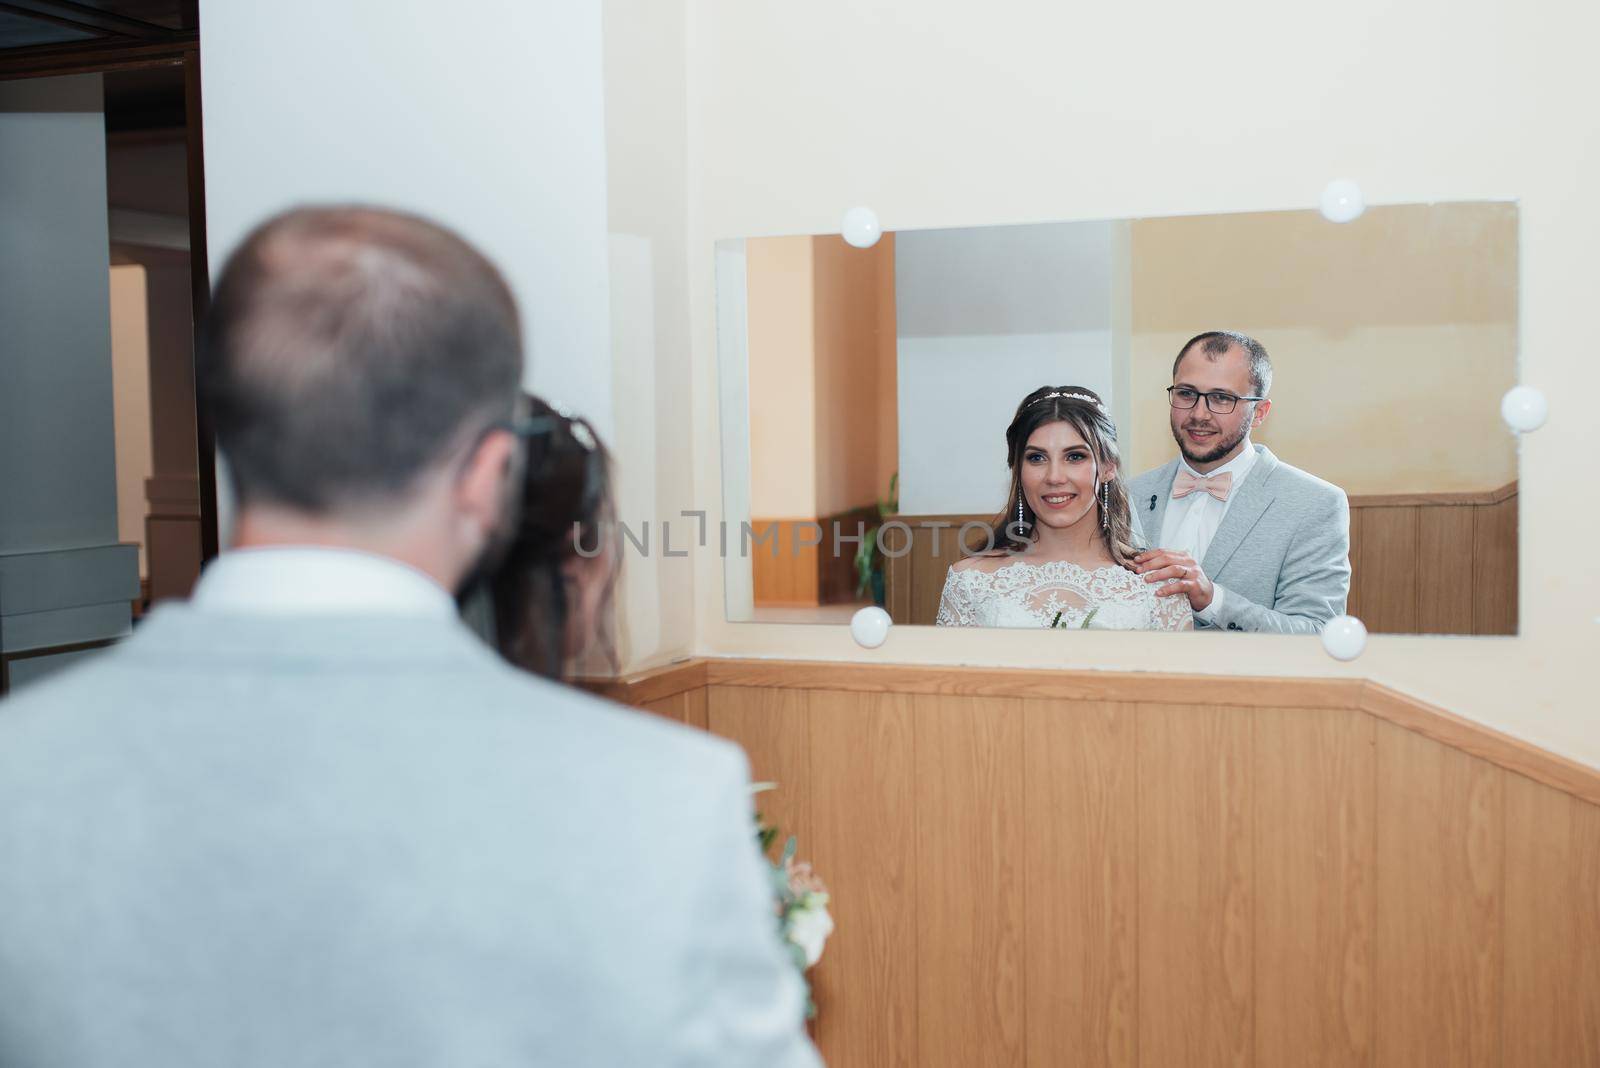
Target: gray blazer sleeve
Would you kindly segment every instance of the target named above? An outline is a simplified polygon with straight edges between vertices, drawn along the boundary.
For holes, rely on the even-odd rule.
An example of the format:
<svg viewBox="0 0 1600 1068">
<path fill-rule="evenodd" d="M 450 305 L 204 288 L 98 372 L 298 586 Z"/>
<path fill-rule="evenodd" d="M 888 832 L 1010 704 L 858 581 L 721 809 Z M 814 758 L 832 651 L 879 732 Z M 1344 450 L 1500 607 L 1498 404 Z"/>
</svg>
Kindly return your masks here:
<svg viewBox="0 0 1600 1068">
<path fill-rule="evenodd" d="M 1226 629 L 1252 632 L 1318 634 L 1330 619 L 1345 612 L 1351 576 L 1348 501 L 1345 492 L 1335 489 L 1307 501 L 1307 512 L 1286 552 L 1271 608 L 1254 603 L 1224 584 L 1227 591 L 1213 625 Z"/>
<path fill-rule="evenodd" d="M 710 855 L 704 864 L 686 869 L 707 874 L 695 916 L 697 932 L 689 973 L 689 1017 L 685 1021 L 682 1065 L 760 1065 L 775 1068 L 820 1068 L 822 1063 L 804 1030 L 805 997 L 796 966 L 780 944 L 770 870 L 758 848 L 746 761 L 739 755 L 722 768 L 711 793 L 716 802 L 710 818 Z"/>
</svg>

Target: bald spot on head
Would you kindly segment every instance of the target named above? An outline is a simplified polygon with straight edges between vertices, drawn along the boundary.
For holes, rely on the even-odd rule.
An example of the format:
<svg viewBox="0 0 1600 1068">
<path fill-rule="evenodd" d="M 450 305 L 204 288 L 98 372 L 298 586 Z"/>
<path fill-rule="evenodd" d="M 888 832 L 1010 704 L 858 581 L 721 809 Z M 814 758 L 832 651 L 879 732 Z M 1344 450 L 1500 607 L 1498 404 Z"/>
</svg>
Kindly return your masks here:
<svg viewBox="0 0 1600 1068">
<path fill-rule="evenodd" d="M 293 211 L 266 223 L 246 239 L 227 265 L 217 287 L 199 363 L 202 392 L 242 501 L 266 501 L 320 514 L 402 497 L 422 473 L 446 459 L 463 436 L 509 414 L 521 375 L 521 339 L 515 301 L 500 274 L 481 254 L 448 230 L 413 216 L 367 208 L 315 208 Z"/>
</svg>

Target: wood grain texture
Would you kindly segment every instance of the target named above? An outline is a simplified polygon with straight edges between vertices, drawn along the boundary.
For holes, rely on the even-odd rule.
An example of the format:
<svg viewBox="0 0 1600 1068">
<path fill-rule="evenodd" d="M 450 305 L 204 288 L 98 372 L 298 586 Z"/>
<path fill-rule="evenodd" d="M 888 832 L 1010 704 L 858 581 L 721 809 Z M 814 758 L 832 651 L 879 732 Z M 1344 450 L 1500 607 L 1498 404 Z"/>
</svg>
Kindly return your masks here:
<svg viewBox="0 0 1600 1068">
<path fill-rule="evenodd" d="M 802 842 L 810 842 L 812 827 L 810 746 L 806 693 L 798 690 L 730 688 L 710 686 L 707 696 L 708 727 L 712 733 L 740 744 L 750 760 L 752 781 L 777 783 L 776 788 L 757 795 L 754 804 L 767 824 L 779 828 L 781 839 L 793 834 Z"/>
<path fill-rule="evenodd" d="M 1419 509 L 1419 533 L 1417 565 L 1418 610 L 1417 623 L 1420 632 L 1430 634 L 1474 634 L 1473 534 L 1475 507 L 1432 507 Z"/>
<path fill-rule="evenodd" d="M 914 877 L 915 801 L 912 697 L 812 690 L 809 695 L 813 829 L 800 848 L 829 886 L 831 911 L 838 926 L 822 960 L 812 972 L 813 994 L 819 1010 L 815 1034 L 826 1062 L 836 1068 L 914 1068 L 919 1062 L 917 1042 L 917 949 Z"/>
<path fill-rule="evenodd" d="M 1541 1068 L 1558 1065 L 1600 1065 L 1600 808 L 1515 774 L 1506 776 L 1505 982 L 1503 1008 L 1503 1063 L 1510 1068 Z"/>
<path fill-rule="evenodd" d="M 1023 733 L 1020 701 L 931 696 L 917 702 L 915 716 L 916 756 L 916 868 L 918 1049 L 921 1066 L 1017 1065 L 1024 1056 L 1023 919 L 1024 796 L 1021 775 Z"/>
<path fill-rule="evenodd" d="M 1518 625 L 1518 496 L 1512 496 L 1502 503 L 1474 508 L 1474 546 L 1474 631 L 1479 634 L 1516 634 Z"/>
<path fill-rule="evenodd" d="M 1376 840 L 1375 723 L 1372 717 L 1352 710 L 1260 710 L 1254 713 L 1255 838 L 1256 904 L 1254 935 L 1255 1061 L 1261 1065 L 1367 1065 L 1372 1053 L 1372 941 L 1374 928 Z"/>
<path fill-rule="evenodd" d="M 685 722 L 690 698 L 689 693 L 685 692 L 637 705 L 637 707 L 643 710 L 681 723 Z"/>
<path fill-rule="evenodd" d="M 1381 507 L 1363 509 L 1360 523 L 1359 542 L 1352 547 L 1352 574 L 1360 573 L 1359 616 L 1372 633 L 1418 633 L 1418 571 L 1419 515 L 1416 507 Z"/>
<path fill-rule="evenodd" d="M 813 606 L 820 604 L 819 568 L 821 559 L 817 543 L 812 540 L 818 536 L 813 519 L 753 519 L 749 553 L 752 569 L 753 599 L 755 605 Z"/>
<path fill-rule="evenodd" d="M 1377 942 L 1375 954 L 1375 1064 L 1396 1067 L 1496 1065 L 1500 1059 L 1504 860 L 1504 771 L 1485 762 L 1389 724 L 1377 724 L 1377 803 L 1380 816 L 1377 837 Z"/>
<path fill-rule="evenodd" d="M 866 693 L 937 694 L 1122 702 L 1182 704 L 1218 684 L 1216 676 L 1117 672 L 939 667 L 887 664 L 729 659 L 697 659 L 646 673 L 636 682 L 599 681 L 598 691 L 628 704 L 642 704 L 663 696 L 706 685 L 790 689 L 832 689 Z M 1231 707 L 1358 709 L 1600 806 L 1600 771 L 1560 756 L 1377 683 L 1348 679 L 1314 679 L 1229 677 L 1226 697 Z"/>
<path fill-rule="evenodd" d="M 1152 1065 L 1236 1065 L 1252 1063 L 1254 953 L 1252 934 L 1254 864 L 1251 821 L 1254 788 L 1249 713 L 1219 707 L 1146 705 L 1138 707 L 1139 977 L 1139 1050 L 1141 1063 Z"/>
<path fill-rule="evenodd" d="M 1023 703 L 1025 809 L 1027 816 L 1025 888 L 1027 1064 L 1134 1065 L 1138 1064 L 1138 892 L 1137 724 L 1134 705 L 1030 700 Z"/>
</svg>

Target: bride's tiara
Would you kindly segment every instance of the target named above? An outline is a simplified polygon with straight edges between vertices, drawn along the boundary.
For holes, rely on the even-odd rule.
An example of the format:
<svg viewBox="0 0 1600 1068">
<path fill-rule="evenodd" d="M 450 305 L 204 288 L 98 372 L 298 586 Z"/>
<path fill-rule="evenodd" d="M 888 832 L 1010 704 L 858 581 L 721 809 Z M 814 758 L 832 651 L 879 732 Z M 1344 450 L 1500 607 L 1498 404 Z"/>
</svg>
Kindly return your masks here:
<svg viewBox="0 0 1600 1068">
<path fill-rule="evenodd" d="M 1036 404 L 1048 400 L 1058 398 L 1081 400 L 1089 403 L 1103 410 L 1103 404 L 1099 399 L 1089 394 L 1076 392 L 1065 392 L 1055 391 L 1035 399 L 1031 404 Z"/>
</svg>

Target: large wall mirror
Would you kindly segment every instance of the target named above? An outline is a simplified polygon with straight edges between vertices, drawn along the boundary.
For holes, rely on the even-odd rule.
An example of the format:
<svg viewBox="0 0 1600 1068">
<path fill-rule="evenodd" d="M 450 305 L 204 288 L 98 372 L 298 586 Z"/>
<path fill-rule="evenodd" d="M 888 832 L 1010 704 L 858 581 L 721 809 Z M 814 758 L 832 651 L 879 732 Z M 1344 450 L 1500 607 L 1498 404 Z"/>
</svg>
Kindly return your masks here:
<svg viewBox="0 0 1600 1068">
<path fill-rule="evenodd" d="M 1343 225 L 1306 211 L 900 231 L 863 250 L 829 234 L 721 241 L 716 262 L 729 620 L 842 623 L 863 604 L 881 603 L 899 625 L 969 622 L 993 626 L 1200 627 L 1294 632 L 1341 607 L 1379 633 L 1500 635 L 1517 632 L 1517 445 L 1497 414 L 1501 395 L 1518 381 L 1518 214 L 1514 203 L 1460 203 L 1378 207 Z M 1091 534 L 1080 518 L 1104 528 L 1118 517 L 1130 520 L 1129 549 L 1157 551 L 1174 539 L 1204 551 L 1134 560 L 1112 552 L 1125 571 L 1167 569 L 1157 588 L 1198 570 L 1223 593 L 1216 608 L 1145 620 L 1104 589 L 1123 580 L 1090 567 L 1025 573 L 1030 544 Z M 1244 334 L 1268 354 L 1267 401 L 1253 401 L 1261 367 L 1244 345 L 1225 336 L 1200 343 L 1174 368 L 1187 340 L 1210 330 Z M 1026 523 L 984 555 L 996 527 L 1014 519 L 1020 502 Z M 1243 428 L 1249 437 L 1223 465 L 1204 462 Z M 1098 439 L 1115 428 L 1115 476 Z M 1033 442 L 1007 443 L 1014 420 Z M 983 598 L 1021 597 L 1007 610 Z M 1029 396 L 1045 415 L 1020 411 Z M 1083 595 L 1092 574 L 1101 593 Z"/>
</svg>

